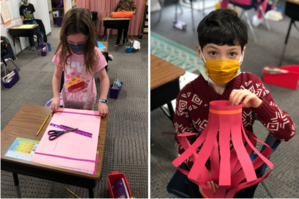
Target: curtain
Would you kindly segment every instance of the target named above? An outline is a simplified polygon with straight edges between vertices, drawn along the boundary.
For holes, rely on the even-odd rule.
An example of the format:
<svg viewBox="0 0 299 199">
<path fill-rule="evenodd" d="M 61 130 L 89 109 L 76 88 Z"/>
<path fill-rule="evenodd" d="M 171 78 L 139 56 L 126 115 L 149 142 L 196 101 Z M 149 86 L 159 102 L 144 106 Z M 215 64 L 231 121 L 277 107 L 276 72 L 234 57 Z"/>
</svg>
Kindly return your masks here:
<svg viewBox="0 0 299 199">
<path fill-rule="evenodd" d="M 98 12 L 97 29 L 97 34 L 99 35 L 104 35 L 103 18 L 107 17 L 111 17 L 111 13 L 112 11 L 116 6 L 119 1 L 120 0 L 78 0 L 78 7 L 82 7 L 88 9 L 92 12 L 94 12 L 92 11 Z M 130 22 L 128 33 L 128 35 L 138 35 L 143 13 L 144 5 L 145 0 L 133 0 L 137 8 L 137 10 L 136 15 L 134 15 Z M 117 34 L 117 30 L 113 30 L 111 34 Z"/>
</svg>

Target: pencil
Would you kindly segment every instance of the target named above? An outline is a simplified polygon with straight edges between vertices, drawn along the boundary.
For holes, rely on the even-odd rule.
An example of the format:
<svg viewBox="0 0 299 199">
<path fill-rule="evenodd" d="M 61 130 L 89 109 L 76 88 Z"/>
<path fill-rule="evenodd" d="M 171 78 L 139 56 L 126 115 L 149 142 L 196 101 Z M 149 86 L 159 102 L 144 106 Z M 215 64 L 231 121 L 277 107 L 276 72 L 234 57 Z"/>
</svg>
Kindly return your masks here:
<svg viewBox="0 0 299 199">
<path fill-rule="evenodd" d="M 38 135 L 46 122 L 48 119 L 50 115 L 48 115 L 44 122 L 37 133 L 36 136 L 38 136 Z"/>
<path fill-rule="evenodd" d="M 65 187 L 69 192 L 78 198 L 81 198 L 78 196 L 70 190 L 69 189 Z"/>
</svg>

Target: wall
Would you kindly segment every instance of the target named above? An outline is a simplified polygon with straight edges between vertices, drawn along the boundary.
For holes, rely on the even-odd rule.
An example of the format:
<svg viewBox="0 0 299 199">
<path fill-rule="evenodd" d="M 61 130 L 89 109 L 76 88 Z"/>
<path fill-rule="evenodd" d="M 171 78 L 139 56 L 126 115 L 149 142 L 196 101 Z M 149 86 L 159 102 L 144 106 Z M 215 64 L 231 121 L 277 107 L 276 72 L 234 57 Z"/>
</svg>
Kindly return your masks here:
<svg viewBox="0 0 299 199">
<path fill-rule="evenodd" d="M 47 34 L 49 34 L 51 31 L 51 27 L 49 15 L 48 3 L 47 0 L 29 0 L 29 3 L 33 4 L 35 8 L 35 10 L 34 17 L 42 20 L 45 27 L 46 33 Z M 16 25 L 20 25 L 23 23 L 22 22 L 21 18 L 16 18 L 18 19 L 13 20 L 9 23 L 4 25 L 5 24 L 1 24 L 1 36 L 3 36 L 7 37 L 10 41 L 10 42 L 13 46 L 13 39 L 8 32 L 7 28 Z M 29 42 L 27 37 L 21 37 L 20 39 L 22 46 L 23 50 L 24 49 L 29 46 Z M 16 52 L 14 53 L 18 53 L 21 51 L 19 42 L 17 40 L 16 42 L 16 48 L 13 47 L 13 48 Z M 20 0 L 16 0 L 18 1 Z"/>
</svg>

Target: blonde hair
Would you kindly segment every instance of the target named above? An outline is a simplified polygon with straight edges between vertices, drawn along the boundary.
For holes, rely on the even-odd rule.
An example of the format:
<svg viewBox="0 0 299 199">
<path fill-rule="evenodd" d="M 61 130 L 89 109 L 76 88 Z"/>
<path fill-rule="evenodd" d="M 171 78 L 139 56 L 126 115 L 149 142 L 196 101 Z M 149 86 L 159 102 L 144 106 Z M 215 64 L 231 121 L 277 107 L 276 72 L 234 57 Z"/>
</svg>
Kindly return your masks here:
<svg viewBox="0 0 299 199">
<path fill-rule="evenodd" d="M 84 51 L 85 73 L 91 75 L 94 73 L 96 65 L 96 55 L 95 48 L 97 44 L 96 35 L 93 22 L 91 17 L 92 15 L 90 11 L 84 8 L 73 8 L 68 11 L 64 16 L 60 34 L 60 42 L 55 53 L 56 54 L 61 48 L 60 55 L 60 60 L 59 64 L 64 66 L 64 70 L 67 64 L 67 60 L 72 54 L 70 47 L 67 43 L 66 37 L 70 35 L 75 34 L 81 33 L 89 37 L 83 47 Z"/>
</svg>

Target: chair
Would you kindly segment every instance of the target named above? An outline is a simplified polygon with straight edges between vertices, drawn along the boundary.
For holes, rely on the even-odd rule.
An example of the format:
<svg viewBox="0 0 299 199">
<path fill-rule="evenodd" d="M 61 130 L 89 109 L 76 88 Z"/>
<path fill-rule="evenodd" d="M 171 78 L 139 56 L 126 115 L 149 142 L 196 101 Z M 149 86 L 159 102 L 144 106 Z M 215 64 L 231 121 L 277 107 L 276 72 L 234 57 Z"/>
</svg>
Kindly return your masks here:
<svg viewBox="0 0 299 199">
<path fill-rule="evenodd" d="M 18 67 L 11 58 L 11 57 L 6 47 L 7 44 L 1 43 L 1 66 L 4 65 L 4 72 L 6 77 L 7 65 L 7 61 L 8 61 L 12 62 L 15 67 L 16 67 L 19 72 L 21 70 Z M 2 52 L 6 52 L 6 54 L 2 54 Z"/>
<path fill-rule="evenodd" d="M 179 197 L 184 198 L 189 198 L 189 194 L 187 181 L 187 177 L 178 170 L 176 172 L 170 181 L 167 186 L 167 191 Z M 281 142 L 281 141 L 276 139 L 269 133 L 266 139 L 265 143 L 268 145 L 272 148 L 272 152 L 269 158 L 269 160 L 271 156 Z M 254 185 L 254 186 L 244 189 L 242 194 L 242 198 L 253 198 L 254 194 L 255 191 L 258 185 L 258 184 Z M 257 178 L 262 177 L 267 167 L 266 163 L 264 163 L 260 168 L 256 170 Z M 261 182 L 271 198 L 277 198 L 271 191 L 268 186 L 265 180 Z M 187 169 L 187 167 L 185 163 L 184 163 L 180 165 L 180 168 L 185 169 Z M 251 158 L 253 160 L 255 159 L 257 155 L 252 153 Z M 262 152 L 266 147 L 267 146 L 263 146 L 261 150 Z"/>
<path fill-rule="evenodd" d="M 249 19 L 247 11 L 253 8 L 259 8 L 263 16 L 263 19 L 265 23 L 268 30 L 270 30 L 270 27 L 267 20 L 265 18 L 265 14 L 263 10 L 261 4 L 266 0 L 262 0 L 259 2 L 256 1 L 258 0 L 252 0 L 252 1 L 251 5 L 244 5 L 237 3 L 236 3 L 233 1 L 229 1 L 229 3 L 235 6 L 242 8 L 242 13 L 241 11 L 240 18 L 241 18 L 243 14 L 245 15 L 246 19 L 246 21 L 252 34 L 254 38 L 255 43 L 257 40 L 256 36 L 253 29 L 252 25 Z"/>
</svg>

